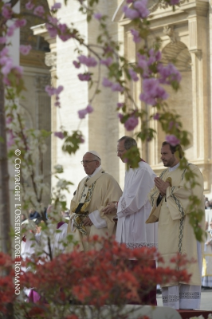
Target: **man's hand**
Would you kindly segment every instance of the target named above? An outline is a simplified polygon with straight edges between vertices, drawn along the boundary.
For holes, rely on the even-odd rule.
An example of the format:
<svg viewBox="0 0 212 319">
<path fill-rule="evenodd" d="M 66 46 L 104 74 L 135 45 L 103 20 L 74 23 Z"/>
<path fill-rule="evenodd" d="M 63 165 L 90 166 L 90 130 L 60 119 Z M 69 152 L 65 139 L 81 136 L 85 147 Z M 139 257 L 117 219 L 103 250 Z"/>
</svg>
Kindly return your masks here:
<svg viewBox="0 0 212 319">
<path fill-rule="evenodd" d="M 85 217 L 87 218 L 84 218 L 83 225 L 86 226 L 92 226 L 93 224 L 89 217 Z"/>
<path fill-rule="evenodd" d="M 161 195 L 163 196 L 166 195 L 166 190 L 168 186 L 169 188 L 170 184 L 168 182 L 164 182 L 161 178 L 157 177 L 156 177 L 154 181 L 155 181 L 155 185 L 158 189 L 159 190 Z"/>
<path fill-rule="evenodd" d="M 116 206 L 117 208 L 117 204 L 118 203 L 113 202 L 109 203 L 102 211 L 105 213 L 103 214 L 109 214 L 116 213 L 117 209 Z"/>
</svg>

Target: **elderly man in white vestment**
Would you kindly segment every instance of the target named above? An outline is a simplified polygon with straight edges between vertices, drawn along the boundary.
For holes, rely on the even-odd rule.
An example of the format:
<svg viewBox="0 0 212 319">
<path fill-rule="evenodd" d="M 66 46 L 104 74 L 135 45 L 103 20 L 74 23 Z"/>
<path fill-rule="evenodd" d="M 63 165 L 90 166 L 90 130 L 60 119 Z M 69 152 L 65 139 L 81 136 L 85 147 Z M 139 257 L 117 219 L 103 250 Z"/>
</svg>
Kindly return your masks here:
<svg viewBox="0 0 212 319">
<path fill-rule="evenodd" d="M 158 249 L 165 262 L 165 266 L 171 266 L 170 260 L 176 253 L 185 254 L 189 259 L 193 258 L 197 261 L 186 266 L 186 270 L 192 275 L 189 285 L 183 282 L 176 283 L 171 283 L 162 288 L 163 305 L 177 309 L 199 309 L 200 305 L 201 291 L 201 281 L 202 245 L 195 238 L 193 229 L 190 224 L 187 208 L 189 204 L 189 197 L 192 193 L 200 199 L 201 203 L 200 207 L 204 212 L 203 179 L 201 172 L 195 165 L 188 163 L 188 167 L 196 174 L 196 180 L 198 183 L 192 190 L 190 184 L 185 180 L 186 169 L 182 170 L 179 167 L 179 162 L 183 154 L 182 150 L 180 145 L 173 146 L 166 142 L 163 142 L 161 150 L 161 159 L 164 165 L 167 169 L 163 171 L 159 177 L 155 178 L 155 185 L 150 194 L 150 200 L 153 208 L 147 223 L 158 221 Z M 200 227 L 204 228 L 204 220 L 202 220 Z"/>
<path fill-rule="evenodd" d="M 100 155 L 95 151 L 88 151 L 83 157 L 82 164 L 87 175 L 79 184 L 75 194 L 71 202 L 70 216 L 69 229 L 68 233 L 70 232 L 79 244 L 82 251 L 86 251 L 93 248 L 88 239 L 95 235 L 102 237 L 111 236 L 115 234 L 116 225 L 114 219 L 115 214 L 104 215 L 103 210 L 109 202 L 118 201 L 122 193 L 120 186 L 112 176 L 105 172 L 101 165 Z"/>
<path fill-rule="evenodd" d="M 141 159 L 139 163 L 139 167 L 135 169 L 131 168 L 126 172 L 124 190 L 122 195 L 117 205 L 117 214 L 118 218 L 116 236 L 116 240 L 120 243 L 125 243 L 128 248 L 131 249 L 139 247 L 157 247 L 157 224 L 147 224 L 145 223 L 151 211 L 151 205 L 148 199 L 148 194 L 154 185 L 154 179 L 156 176 L 152 169 L 146 162 Z M 136 141 L 130 137 L 124 136 L 118 141 L 117 150 L 117 155 L 124 163 L 125 161 L 124 155 L 131 147 L 137 147 Z M 142 288 L 140 292 L 141 303 L 146 304 L 157 305 L 156 296 L 156 287 L 145 295 Z M 105 209 L 105 213 L 108 213 L 114 209 L 116 205 L 111 203 L 109 207 Z M 155 261 L 152 261 L 152 267 L 155 268 Z M 133 265 L 136 261 L 132 261 Z"/>
</svg>

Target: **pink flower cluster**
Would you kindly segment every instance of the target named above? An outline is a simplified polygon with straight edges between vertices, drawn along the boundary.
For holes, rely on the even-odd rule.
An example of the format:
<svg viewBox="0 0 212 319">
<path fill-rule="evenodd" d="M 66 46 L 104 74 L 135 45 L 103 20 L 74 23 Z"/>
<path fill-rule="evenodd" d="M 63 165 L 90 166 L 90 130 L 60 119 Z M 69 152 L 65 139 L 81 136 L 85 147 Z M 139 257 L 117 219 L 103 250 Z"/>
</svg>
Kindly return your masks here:
<svg viewBox="0 0 212 319">
<path fill-rule="evenodd" d="M 133 69 L 129 69 L 129 74 L 132 80 L 134 81 L 138 81 L 139 79 L 136 73 Z"/>
<path fill-rule="evenodd" d="M 84 55 L 82 55 L 78 57 L 79 62 L 82 64 L 86 65 L 88 67 L 94 67 L 98 64 L 97 63 L 96 59 L 92 57 L 88 57 Z"/>
<path fill-rule="evenodd" d="M 174 135 L 167 135 L 166 138 L 166 140 L 170 145 L 175 146 L 179 144 L 180 144 L 180 140 Z"/>
<path fill-rule="evenodd" d="M 7 19 L 7 20 L 11 18 L 12 16 L 13 10 L 12 12 L 11 4 L 9 3 L 5 3 L 7 4 L 4 4 L 2 8 L 2 12 L 1 12 L 3 17 Z"/>
<path fill-rule="evenodd" d="M 33 12 L 35 16 L 36 15 L 40 17 L 43 17 L 45 13 L 44 7 L 40 5 L 36 7 Z"/>
<path fill-rule="evenodd" d="M 133 115 L 129 117 L 124 124 L 125 127 L 127 131 L 131 131 L 135 129 L 135 127 L 138 125 L 139 121 L 138 123 L 138 118 L 135 116 Z"/>
<path fill-rule="evenodd" d="M 90 81 L 91 79 L 91 74 L 89 73 L 80 74 L 82 73 L 78 74 L 78 77 L 80 81 Z"/>
<path fill-rule="evenodd" d="M 170 63 L 166 66 L 164 66 L 161 64 L 160 63 L 158 67 L 159 75 L 159 79 L 160 83 L 165 84 L 170 84 L 175 81 L 179 83 L 181 81 L 181 77 L 182 78 L 180 73 L 174 65 Z"/>
<path fill-rule="evenodd" d="M 30 46 L 32 45 L 20 45 L 20 51 L 22 55 L 28 55 L 28 54 L 30 51 L 32 47 Z"/>
<path fill-rule="evenodd" d="M 141 40 L 141 39 L 140 35 L 138 31 L 134 29 L 131 29 L 130 31 L 133 36 L 133 40 L 135 43 L 139 43 Z"/>
<path fill-rule="evenodd" d="M 80 119 L 84 119 L 86 115 L 93 112 L 93 107 L 90 105 L 89 105 L 84 109 L 82 109 L 78 111 L 78 115 Z"/>
<path fill-rule="evenodd" d="M 101 20 L 102 16 L 102 14 L 100 13 L 96 13 L 95 12 L 94 17 L 96 20 Z"/>
<path fill-rule="evenodd" d="M 32 1 L 28 1 L 30 2 L 27 2 L 25 6 L 27 10 L 32 10 L 34 7 L 34 3 L 33 5 Z"/>
<path fill-rule="evenodd" d="M 61 3 L 56 3 L 51 7 L 51 11 L 55 11 L 61 8 Z"/>
<path fill-rule="evenodd" d="M 108 59 L 104 59 L 100 61 L 101 64 L 107 66 L 107 67 L 111 65 L 113 61 L 114 60 L 110 57 L 106 58 Z"/>
<path fill-rule="evenodd" d="M 54 131 L 54 136 L 55 136 L 61 139 L 64 139 L 64 135 L 63 132 L 59 131 L 55 132 Z"/>
<path fill-rule="evenodd" d="M 173 5 L 178 5 L 180 2 L 180 0 L 170 0 L 170 4 Z"/>
<path fill-rule="evenodd" d="M 48 16 L 48 21 L 50 22 L 45 24 L 45 25 L 48 32 L 51 38 L 53 38 L 57 36 L 64 42 L 70 39 L 70 38 L 74 38 L 74 36 L 70 31 L 66 24 L 64 24 L 58 23 L 58 19 L 54 17 Z"/>
<path fill-rule="evenodd" d="M 5 34 L 9 37 L 13 36 L 15 30 L 22 27 L 26 25 L 26 20 L 24 19 L 19 19 L 18 21 L 18 19 L 13 23 L 15 24 L 10 25 L 7 30 L 7 34 Z"/>
<path fill-rule="evenodd" d="M 160 86 L 159 80 L 154 78 L 150 78 L 148 79 L 144 79 L 143 82 L 143 92 L 145 93 L 141 93 L 139 98 L 140 98 L 141 101 L 143 101 L 148 104 L 153 105 L 157 104 L 157 99 L 158 99 L 166 100 L 168 97 L 168 95 L 164 88 Z"/>
<path fill-rule="evenodd" d="M 7 129 L 7 147 L 9 148 L 14 145 L 15 141 L 15 137 L 13 131 L 11 129 Z"/>
<path fill-rule="evenodd" d="M 123 11 L 126 17 L 132 20 L 137 18 L 141 18 L 143 19 L 148 17 L 149 13 L 149 11 L 147 7 L 148 0 L 138 0 L 134 1 L 130 1 L 130 3 L 133 3 L 132 8 L 132 9 L 127 6 L 125 6 L 123 7 Z"/>
<path fill-rule="evenodd" d="M 117 82 L 118 83 L 112 83 L 109 79 L 105 78 L 103 78 L 102 85 L 105 87 L 110 87 L 112 91 L 122 92 L 124 91 L 124 87 L 122 86 L 121 85 L 121 84 Z"/>
<path fill-rule="evenodd" d="M 60 86 L 57 87 L 59 88 L 55 88 L 48 85 L 48 86 L 45 87 L 45 90 L 50 97 L 55 95 L 56 97 L 55 96 L 56 101 L 54 105 L 57 107 L 58 107 L 62 106 L 60 104 L 60 100 L 59 96 L 62 91 L 63 91 L 64 87 L 60 85 Z"/>
<path fill-rule="evenodd" d="M 21 75 L 22 75 L 23 71 L 22 67 L 18 66 L 14 66 L 13 63 L 12 59 L 8 56 L 9 52 L 8 48 L 6 47 L 4 47 L 2 51 L 0 53 L 0 60 L 1 72 L 3 75 L 3 80 L 4 84 L 9 85 L 10 85 L 9 76 L 12 72 L 17 79 L 20 79 Z"/>
</svg>

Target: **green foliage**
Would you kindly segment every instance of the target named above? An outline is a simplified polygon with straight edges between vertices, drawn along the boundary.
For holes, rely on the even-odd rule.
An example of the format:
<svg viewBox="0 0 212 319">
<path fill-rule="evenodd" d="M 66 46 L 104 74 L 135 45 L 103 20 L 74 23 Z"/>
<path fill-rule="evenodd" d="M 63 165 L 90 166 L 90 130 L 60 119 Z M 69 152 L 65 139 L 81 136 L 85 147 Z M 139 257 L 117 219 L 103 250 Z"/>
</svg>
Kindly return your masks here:
<svg viewBox="0 0 212 319">
<path fill-rule="evenodd" d="M 78 131 L 73 131 L 73 132 L 70 136 L 66 130 L 64 133 L 65 139 L 62 148 L 63 151 L 69 153 L 67 154 L 71 154 L 76 153 L 76 152 L 79 148 L 80 147 L 80 143 L 82 143 L 82 134 L 81 132 L 77 130 Z"/>
</svg>

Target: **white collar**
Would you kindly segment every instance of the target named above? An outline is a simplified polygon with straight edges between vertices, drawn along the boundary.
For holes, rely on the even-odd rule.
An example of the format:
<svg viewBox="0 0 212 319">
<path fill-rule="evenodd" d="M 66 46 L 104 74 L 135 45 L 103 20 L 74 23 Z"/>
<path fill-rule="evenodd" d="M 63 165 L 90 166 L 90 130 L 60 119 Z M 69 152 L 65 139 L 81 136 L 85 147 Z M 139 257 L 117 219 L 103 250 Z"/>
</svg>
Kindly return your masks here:
<svg viewBox="0 0 212 319">
<path fill-rule="evenodd" d="M 176 169 L 177 169 L 180 164 L 179 162 L 178 164 L 177 164 L 173 167 L 169 167 L 169 170 L 170 172 L 175 170 Z"/>
<path fill-rule="evenodd" d="M 98 167 L 97 168 L 93 173 L 94 174 L 88 175 L 87 174 L 88 178 L 90 178 L 96 174 L 101 170 L 101 165 Z"/>
</svg>

